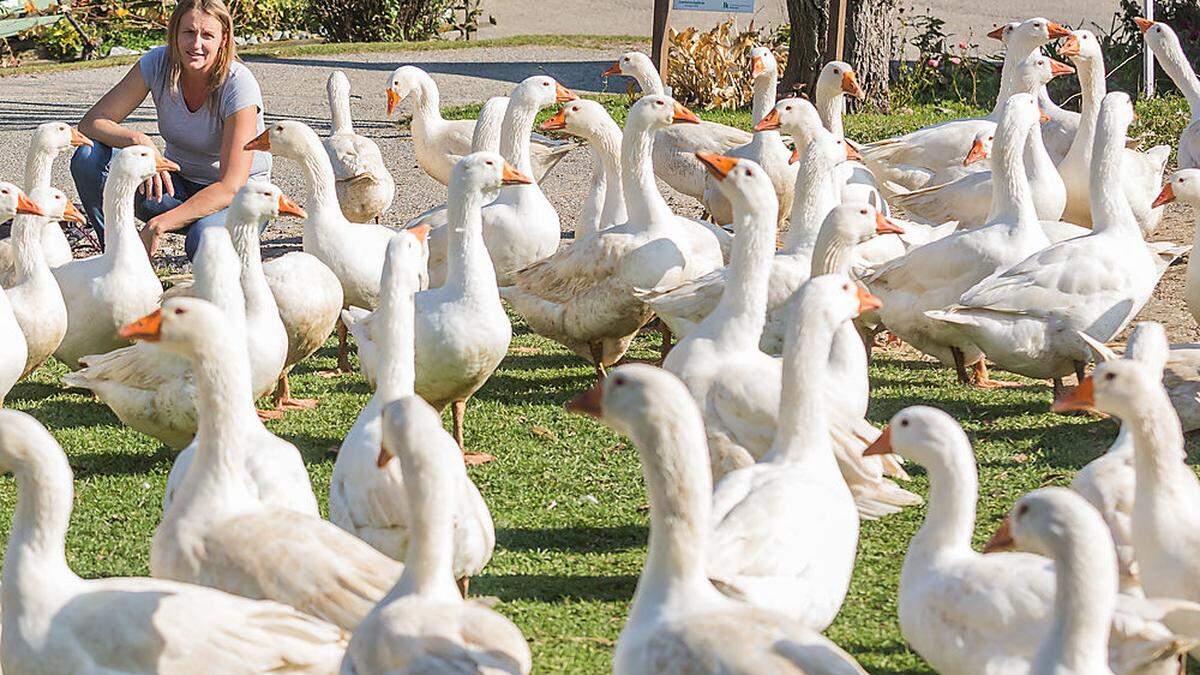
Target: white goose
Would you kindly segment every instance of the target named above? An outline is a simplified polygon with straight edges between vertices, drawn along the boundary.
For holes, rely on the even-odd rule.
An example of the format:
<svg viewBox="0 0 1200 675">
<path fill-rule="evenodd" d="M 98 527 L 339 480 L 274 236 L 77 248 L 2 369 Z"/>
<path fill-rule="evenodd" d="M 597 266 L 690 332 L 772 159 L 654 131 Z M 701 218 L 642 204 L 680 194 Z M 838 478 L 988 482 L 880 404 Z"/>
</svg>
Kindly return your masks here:
<svg viewBox="0 0 1200 675">
<path fill-rule="evenodd" d="M 959 229 L 968 229 L 982 225 L 988 221 L 992 203 L 992 171 L 974 171 L 950 183 L 936 184 L 893 196 L 892 201 L 912 216 L 935 224 L 957 219 Z M 1041 124 L 1028 134 L 1024 149 L 1024 171 L 1029 182 L 1038 218 L 1043 221 L 1058 221 L 1064 210 L 1066 202 L 1066 187 L 1043 142 Z M 1018 76 L 1029 85 L 1028 90 L 1032 90 L 1057 76 L 1073 73 L 1074 69 L 1045 56 L 1035 55 L 1018 65 Z M 963 162 L 970 162 L 984 151 L 978 137 Z"/>
<path fill-rule="evenodd" d="M 1068 222 L 1090 227 L 1100 217 L 1092 211 L 1092 197 L 1094 190 L 1092 180 L 1093 149 L 1098 147 L 1097 128 L 1102 102 L 1106 97 L 1105 66 L 1099 40 L 1089 30 L 1073 31 L 1059 49 L 1059 54 L 1071 58 L 1077 69 L 1081 87 L 1081 124 L 1070 149 L 1058 166 L 1067 190 L 1067 200 L 1062 219 Z M 1156 230 L 1162 211 L 1149 206 L 1159 189 L 1166 163 L 1170 155 L 1170 146 L 1161 145 L 1144 152 L 1122 147 L 1119 154 L 1119 184 L 1112 184 L 1122 191 L 1142 232 L 1148 234 Z"/>
<path fill-rule="evenodd" d="M 846 96 L 861 98 L 865 95 L 857 80 L 856 73 L 848 63 L 841 61 L 831 61 L 822 68 L 815 84 L 815 103 L 823 125 L 836 139 L 845 139 L 843 120 Z M 843 203 L 867 203 L 886 216 L 890 215 L 890 208 L 883 196 L 875 178 L 863 163 L 854 159 L 838 166 L 839 179 L 842 185 L 841 192 Z"/>
<path fill-rule="evenodd" d="M 334 70 L 327 80 L 327 93 L 331 114 L 331 135 L 323 141 L 334 170 L 338 202 L 346 218 L 353 222 L 367 222 L 378 219 L 392 204 L 395 194 L 395 183 L 384 161 L 378 145 L 372 140 L 355 132 L 350 110 L 350 82 L 342 71 Z"/>
<path fill-rule="evenodd" d="M 0 352 L 0 406 L 3 406 L 4 399 L 25 370 L 28 351 L 23 332 L 5 291 L 0 288 L 0 345 L 4 345 Z M 0 182 L 0 219 L 28 215 L 40 216 L 43 212 L 39 206 L 31 200 L 16 186 L 10 183 Z"/>
<path fill-rule="evenodd" d="M 248 470 L 249 456 L 259 449 L 241 430 L 255 421 L 248 383 L 248 356 L 239 338 L 228 341 L 222 333 L 227 320 L 221 311 L 205 301 L 193 298 L 168 299 L 161 311 L 127 327 L 124 335 L 152 341 L 188 359 L 195 374 L 200 421 L 194 458 L 151 542 L 150 565 L 152 576 L 205 585 L 247 597 L 273 599 L 352 630 L 400 575 L 403 567 L 336 526 L 313 515 L 264 501 Z"/>
<path fill-rule="evenodd" d="M 472 152 L 472 142 L 475 120 L 444 120 L 440 110 L 440 95 L 436 84 L 426 71 L 414 66 L 401 66 L 391 73 L 386 91 L 387 113 L 389 117 L 400 103 L 412 96 L 414 104 L 411 126 L 415 154 L 419 165 L 431 178 L 448 186 L 453 167 L 462 157 Z M 575 147 L 571 144 L 537 135 L 529 153 L 532 171 L 529 175 L 539 182 Z"/>
<path fill-rule="evenodd" d="M 358 416 L 340 446 L 330 483 L 329 520 L 396 560 L 408 560 L 414 532 L 421 526 L 411 503 L 415 500 L 413 481 L 402 469 L 408 462 L 391 462 L 393 456 L 417 451 L 404 444 L 383 450 L 384 410 L 391 402 L 413 398 L 415 376 L 414 353 L 415 336 L 413 296 L 420 286 L 417 271 L 422 253 L 417 237 L 401 233 L 390 242 L 382 283 L 381 305 L 372 321 L 380 339 L 375 392 Z M 438 490 L 452 517 L 452 571 L 464 592 L 469 578 L 479 573 L 490 558 L 495 542 L 494 527 L 487 506 L 459 463 L 459 470 L 451 489 Z M 454 439 L 441 428 L 440 419 L 432 412 L 427 416 L 414 412 L 404 427 L 403 437 L 422 436 L 421 443 L 433 452 L 457 452 Z"/>
<path fill-rule="evenodd" d="M 1041 642 L 1052 630 L 1056 583 L 1054 562 L 1035 554 L 1003 551 L 981 555 L 971 548 L 978 494 L 978 476 L 970 443 L 959 425 L 948 414 L 931 407 L 913 406 L 898 412 L 868 453 L 894 451 L 926 467 L 930 483 L 929 506 L 925 521 L 908 546 L 901 573 L 899 597 L 900 629 L 909 645 L 938 672 L 948 675 L 1029 673 Z M 1158 600 L 1121 596 L 1111 627 L 1109 664 L 1116 673 L 1177 673 L 1176 655 L 1186 647 L 1159 622 L 1164 614 L 1181 609 L 1194 616 L 1200 606 L 1168 599 Z M 1104 554 L 1112 561 L 1111 539 L 1103 536 Z"/>
<path fill-rule="evenodd" d="M 61 291 L 46 260 L 42 246 L 44 241 L 43 230 L 52 224 L 57 230 L 59 220 L 68 220 L 82 224 L 87 221 L 62 192 L 53 188 L 38 189 L 30 195 L 32 199 L 46 215 L 21 214 L 13 219 L 11 241 L 14 258 L 9 284 L 5 289 L 13 313 L 24 335 L 27 348 L 27 355 L 22 377 L 29 374 L 54 353 L 66 333 L 67 325 L 67 310 Z"/>
<path fill-rule="evenodd" d="M 48 122 L 38 126 L 32 135 L 24 173 L 24 187 L 28 194 L 51 187 L 52 165 L 56 158 L 73 147 L 91 146 L 93 142 L 75 128 L 63 122 Z M 72 259 L 72 249 L 58 222 L 43 221 L 41 232 L 41 251 L 50 267 L 57 267 Z M 10 240 L 0 240 L 0 283 L 7 287 L 14 284 L 14 241 Z"/>
<path fill-rule="evenodd" d="M 591 414 L 632 439 L 638 448 L 649 498 L 651 522 L 647 556 L 626 624 L 617 642 L 613 663 L 614 675 L 631 675 L 651 672 L 824 673 L 852 675 L 865 673 L 851 657 L 818 633 L 777 612 L 739 602 L 720 593 L 706 577 L 705 560 L 701 552 L 711 548 L 711 479 L 707 468 L 702 417 L 683 384 L 667 372 L 637 363 L 615 369 L 610 377 L 568 403 L 568 410 Z"/>
<path fill-rule="evenodd" d="M 1064 109 L 1049 96 L 1047 86 L 1040 86 L 1036 93 L 1040 108 L 1048 118 L 1042 125 L 1042 135 L 1048 152 L 1056 165 L 1067 154 L 1080 124 L 1080 113 Z M 1043 43 L 1033 37 L 1026 22 L 1012 21 L 989 32 L 987 36 L 1004 43 L 1017 51 L 1030 50 L 1029 43 L 1035 43 L 1032 49 L 1037 49 L 1040 54 L 1045 54 L 1040 48 Z"/>
<path fill-rule="evenodd" d="M 621 183 L 620 153 L 621 139 L 621 129 L 600 103 L 591 100 L 579 99 L 562 106 L 558 113 L 541 124 L 539 129 L 561 131 L 578 136 L 588 142 L 593 155 L 593 178 L 591 188 L 578 224 L 575 229 L 574 239 L 580 240 L 594 233 L 627 221 L 628 215 Z"/>
<path fill-rule="evenodd" d="M 962 161 L 962 149 L 968 147 L 979 132 L 993 129 L 1001 120 L 1003 105 L 1009 96 L 1021 91 L 1014 72 L 1016 65 L 1027 59 L 1037 48 L 1053 39 L 1068 36 L 1068 31 L 1058 24 L 1039 17 L 1021 22 L 1008 41 L 1001 77 L 1001 86 L 994 108 L 987 117 L 954 120 L 929 126 L 907 134 L 863 145 L 860 149 L 866 164 L 880 181 L 897 183 L 907 189 L 920 188 L 936 173 Z"/>
<path fill-rule="evenodd" d="M 954 363 L 960 381 L 985 386 L 995 384 L 988 377 L 980 351 L 953 327 L 925 316 L 925 311 L 941 309 L 957 301 L 963 293 L 981 280 L 1020 261 L 1047 246 L 1049 242 L 1038 221 L 1021 160 L 1026 137 L 1039 122 L 1038 107 L 1030 94 L 1013 94 L 1002 104 L 993 163 L 993 215 L 988 224 L 972 230 L 958 231 L 934 242 L 913 249 L 903 256 L 876 268 L 864 281 L 885 303 L 877 313 L 889 330 L 916 348 L 946 363 Z M 975 364 L 974 371 L 969 377 L 965 367 Z"/>
<path fill-rule="evenodd" d="M 770 452 L 762 461 L 730 472 L 716 484 L 713 496 L 713 534 L 708 547 L 708 573 L 728 594 L 791 617 L 812 630 L 823 631 L 837 615 L 849 585 L 858 539 L 859 516 L 854 497 L 839 469 L 832 445 L 829 416 L 834 408 L 827 405 L 830 348 L 838 328 L 874 300 L 844 275 L 824 275 L 810 280 L 797 292 L 794 307 L 796 321 L 786 340 L 781 400 L 778 429 Z M 708 406 L 725 392 L 715 384 L 708 396 Z"/>
<path fill-rule="evenodd" d="M 502 288 L 502 295 L 537 333 L 559 342 L 591 362 L 600 373 L 623 355 L 632 337 L 650 319 L 650 311 L 634 290 L 673 286 L 720 268 L 724 264 L 718 239 L 708 228 L 688 218 L 675 216 L 655 184 L 651 158 L 656 131 L 677 122 L 696 123 L 699 118 L 669 97 L 652 95 L 643 97 L 630 109 L 621 146 L 622 185 L 630 220 L 576 243 L 517 274 L 515 286 Z"/>
<path fill-rule="evenodd" d="M 334 672 L 345 648 L 347 636 L 340 629 L 287 606 L 272 602 L 250 600 L 213 589 L 156 579 L 125 577 L 82 580 L 68 566 L 65 554 L 65 537 L 72 510 L 73 477 L 65 454 L 51 435 L 32 416 L 16 411 L 0 411 L 0 470 L 15 473 L 19 493 L 3 569 L 3 649 L 0 660 L 6 672 L 117 673 L 186 672 L 200 668 L 212 672 L 268 672 L 280 670 L 314 675 Z"/>
<path fill-rule="evenodd" d="M 504 616 L 480 604 L 465 602 L 455 589 L 456 541 L 460 523 L 455 509 L 445 497 L 470 483 L 453 441 L 442 430 L 440 416 L 422 400 L 410 395 L 391 403 L 384 412 L 382 452 L 397 455 L 402 473 L 409 477 L 405 510 L 413 517 L 405 569 L 396 585 L 356 628 L 343 664 L 342 673 L 441 672 L 459 666 L 480 672 L 525 675 L 532 669 L 530 648 L 520 630 Z M 431 436 L 445 439 L 442 443 L 429 443 Z"/>
<path fill-rule="evenodd" d="M 1188 169 L 1200 167 L 1200 82 L 1181 47 L 1178 37 L 1172 28 L 1164 23 L 1137 17 L 1134 20 L 1160 65 L 1172 80 L 1188 102 L 1190 113 L 1190 122 L 1184 129 L 1179 138 L 1177 161 L 1180 168 Z"/>
<path fill-rule="evenodd" d="M 749 143 L 732 148 L 722 155 L 753 160 L 772 182 L 777 200 L 777 226 L 783 224 L 791 210 L 797 169 L 789 160 L 791 153 L 783 142 L 777 129 L 760 129 L 756 128 Z M 779 66 L 773 52 L 767 47 L 755 47 L 748 52 L 751 60 L 751 76 L 753 84 L 752 119 L 756 125 L 774 110 L 779 76 Z M 733 221 L 733 209 L 716 182 L 711 176 L 707 178 L 703 201 L 714 221 L 720 224 L 727 224 Z"/>
<path fill-rule="evenodd" d="M 677 191 L 702 202 L 706 185 L 706 171 L 695 157 L 696 152 L 723 154 L 735 147 L 751 142 L 753 134 L 726 125 L 704 121 L 694 126 L 677 125 L 658 130 L 655 136 L 653 156 L 653 170 L 655 175 Z M 643 95 L 666 95 L 666 90 L 658 73 L 647 55 L 632 50 L 625 53 L 602 74 L 606 77 L 616 75 L 627 76 L 635 79 Z"/>
<path fill-rule="evenodd" d="M 373 310 L 378 304 L 379 283 L 387 241 L 395 234 L 395 230 L 373 223 L 352 223 L 343 215 L 336 196 L 335 177 L 330 161 L 316 133 L 308 126 L 296 121 L 283 120 L 273 124 L 244 147 L 248 150 L 268 151 L 298 163 L 304 175 L 308 193 L 304 199 L 308 216 L 304 222 L 303 249 L 329 268 L 341 283 L 343 307 L 354 306 Z M 339 372 L 349 372 L 350 367 L 347 355 L 344 324 L 338 324 L 339 344 L 338 366 Z"/>
<path fill-rule="evenodd" d="M 164 158 L 152 147 L 134 145 L 115 152 L 104 189 L 104 210 L 106 226 L 105 251 L 99 255 L 71 261 L 53 269 L 67 307 L 68 319 L 67 333 L 53 355 L 73 370 L 80 368 L 79 359 L 86 355 L 104 353 L 129 344 L 116 336 L 119 327 L 153 310 L 158 304 L 163 288 L 151 265 L 138 234 L 133 212 L 135 191 L 142 182 L 160 171 L 178 171 L 178 165 Z"/>
<path fill-rule="evenodd" d="M 1129 96 L 1117 91 L 1106 96 L 1099 112 L 1089 181 L 1094 221 L 1092 233 L 1055 244 L 974 285 L 944 310 L 927 311 L 927 317 L 959 331 L 1000 367 L 1033 378 L 1054 379 L 1056 390 L 1061 388 L 1061 376 L 1081 372 L 1092 353 L 1075 331 L 1084 331 L 1097 340 L 1106 342 L 1123 329 L 1150 297 L 1162 271 L 1144 241 L 1121 185 L 1126 178 L 1123 174 L 1126 131 L 1134 116 Z M 1083 134 L 1088 123 L 1085 115 Z"/>
<path fill-rule="evenodd" d="M 553 254 L 558 248 L 561 235 L 559 216 L 539 186 L 532 179 L 529 183 L 505 185 L 483 211 L 483 238 L 500 286 L 510 285 L 516 272 Z M 578 98 L 549 76 L 534 76 L 524 80 L 512 92 L 501 129 L 501 155 L 525 176 L 533 176 L 530 136 L 538 111 L 554 104 L 574 100 Z M 447 278 L 448 228 L 442 225 L 432 230 L 429 236 L 429 286 L 441 286 Z"/>
</svg>

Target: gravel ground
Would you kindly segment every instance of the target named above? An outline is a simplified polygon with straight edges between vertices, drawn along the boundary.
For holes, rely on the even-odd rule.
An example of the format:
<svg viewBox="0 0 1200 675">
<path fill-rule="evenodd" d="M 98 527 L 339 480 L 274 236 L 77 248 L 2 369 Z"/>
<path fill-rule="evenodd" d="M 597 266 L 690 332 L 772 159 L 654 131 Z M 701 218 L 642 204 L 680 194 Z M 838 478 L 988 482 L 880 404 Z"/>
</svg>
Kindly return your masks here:
<svg viewBox="0 0 1200 675">
<path fill-rule="evenodd" d="M 331 68 L 345 71 L 358 98 L 351 103 L 358 131 L 379 143 L 397 181 L 397 198 L 384 223 L 395 225 L 445 200 L 445 188 L 425 175 L 416 165 L 407 129 L 385 119 L 382 90 L 386 76 L 396 65 L 410 63 L 431 71 L 440 88 L 443 107 L 467 104 L 509 92 L 515 83 L 532 74 L 549 73 L 571 89 L 583 92 L 605 91 L 605 84 L 598 75 L 622 49 L 602 50 L 526 47 L 408 53 L 400 52 L 357 55 L 255 59 L 247 63 L 262 85 L 269 121 L 280 118 L 301 119 L 324 135 L 329 127 L 324 83 Z M 31 128 L 52 119 L 76 123 L 88 107 L 125 73 L 122 67 L 3 78 L 4 102 L 0 111 L 0 179 L 20 183 Z M 1164 322 L 1174 342 L 1200 342 L 1200 330 L 1183 303 L 1184 268 L 1180 265 L 1170 268 L 1139 318 Z M 586 194 L 591 165 L 585 150 L 571 153 L 543 183 L 543 189 L 560 214 L 565 230 L 571 230 Z M 1187 208 L 1171 204 L 1154 239 L 1191 242 L 1194 222 Z M 264 249 L 269 256 L 298 248 L 300 228 L 294 219 L 273 222 L 265 236 Z M 277 159 L 272 180 L 290 195 L 303 196 L 303 183 L 293 162 Z M 169 271 L 183 270 L 182 237 L 168 236 L 161 266 Z M 131 118 L 133 126 L 154 134 L 153 107 L 140 107 Z M 698 216 L 699 207 L 663 186 L 663 191 L 678 212 Z M 75 191 L 64 159 L 55 164 L 55 184 L 73 196 Z M 610 81 L 608 90 L 624 91 L 624 84 Z"/>
</svg>

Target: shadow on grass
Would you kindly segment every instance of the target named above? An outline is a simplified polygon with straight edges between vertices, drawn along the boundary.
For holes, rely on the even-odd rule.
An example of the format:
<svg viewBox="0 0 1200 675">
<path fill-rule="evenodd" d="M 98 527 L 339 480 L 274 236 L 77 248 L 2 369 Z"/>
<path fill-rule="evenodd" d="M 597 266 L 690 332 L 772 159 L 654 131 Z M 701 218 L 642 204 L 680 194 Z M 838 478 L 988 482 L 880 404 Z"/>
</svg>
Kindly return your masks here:
<svg viewBox="0 0 1200 675">
<path fill-rule="evenodd" d="M 153 453 L 122 452 L 116 451 L 73 452 L 68 455 L 69 462 L 76 479 L 91 476 L 133 475 L 151 473 L 163 468 L 170 468 L 176 453 L 164 445 L 160 445 Z"/>
<path fill-rule="evenodd" d="M 515 574 L 516 575 L 493 576 L 487 575 L 474 578 L 471 582 L 471 595 L 494 595 L 504 601 L 520 601 L 557 602 L 565 600 L 625 601 L 631 598 L 637 583 L 637 577 L 633 575 L 561 575 Z"/>
<path fill-rule="evenodd" d="M 645 547 L 648 536 L 648 527 L 639 525 L 627 525 L 608 527 L 542 528 L 510 528 L 497 530 L 497 545 L 510 551 L 535 550 L 567 550 L 579 553 L 619 551 Z"/>
</svg>

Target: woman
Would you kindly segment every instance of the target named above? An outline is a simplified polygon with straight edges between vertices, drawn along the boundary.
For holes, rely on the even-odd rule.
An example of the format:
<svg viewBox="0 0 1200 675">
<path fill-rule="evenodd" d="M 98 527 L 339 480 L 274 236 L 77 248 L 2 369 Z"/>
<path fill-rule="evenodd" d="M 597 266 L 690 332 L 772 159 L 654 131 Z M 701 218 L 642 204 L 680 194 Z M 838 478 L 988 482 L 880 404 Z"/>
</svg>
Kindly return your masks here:
<svg viewBox="0 0 1200 675">
<path fill-rule="evenodd" d="M 136 216 L 147 223 L 141 237 L 152 256 L 163 233 L 180 231 L 186 233 L 185 251 L 191 260 L 204 228 L 224 225 L 227 206 L 249 177 L 269 180 L 271 161 L 269 153 L 243 150 L 243 146 L 264 130 L 262 95 L 258 84 L 248 69 L 236 60 L 231 15 L 222 0 L 180 0 L 168 21 L 167 44 L 150 50 L 123 78 L 88 111 L 78 128 L 95 142 L 92 147 L 81 147 L 72 158 L 71 171 L 90 225 L 103 237 L 102 194 L 113 149 L 136 145 L 154 146 L 149 136 L 120 124 L 151 94 L 156 107 L 159 131 L 166 143 L 165 156 L 181 166 L 178 172 L 161 172 L 141 186 L 135 205 Z"/>
</svg>

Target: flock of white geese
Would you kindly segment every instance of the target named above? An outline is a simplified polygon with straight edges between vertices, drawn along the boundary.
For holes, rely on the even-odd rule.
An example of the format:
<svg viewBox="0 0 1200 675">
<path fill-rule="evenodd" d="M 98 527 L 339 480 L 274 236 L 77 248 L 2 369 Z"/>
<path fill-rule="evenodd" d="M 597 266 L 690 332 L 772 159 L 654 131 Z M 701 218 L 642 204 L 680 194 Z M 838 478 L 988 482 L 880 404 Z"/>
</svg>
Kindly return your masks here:
<svg viewBox="0 0 1200 675">
<path fill-rule="evenodd" d="M 512 332 L 504 302 L 538 332 L 593 364 L 598 384 L 567 404 L 633 439 L 643 464 L 650 507 L 649 553 L 612 661 L 614 673 L 864 673 L 852 657 L 821 634 L 838 615 L 852 577 L 861 518 L 882 518 L 923 500 L 902 487 L 905 459 L 925 467 L 931 483 L 926 521 L 909 545 L 899 586 L 899 625 L 909 645 L 940 673 L 1175 673 L 1200 639 L 1200 483 L 1184 461 L 1183 432 L 1200 426 L 1200 349 L 1169 345 L 1160 324 L 1137 324 L 1122 358 L 1105 346 L 1143 307 L 1167 265 L 1189 247 L 1145 243 L 1169 200 L 1200 206 L 1200 85 L 1169 25 L 1139 19 L 1147 43 L 1192 105 L 1193 121 L 1178 142 L 1179 171 L 1162 181 L 1170 147 L 1137 150 L 1126 136 L 1135 114 L 1126 93 L 1105 93 L 1105 67 L 1096 35 L 1035 17 L 993 31 L 1006 45 L 1001 90 L 992 112 L 860 146 L 843 137 L 843 97 L 862 93 L 849 64 L 828 63 L 810 100 L 775 97 L 779 66 L 767 48 L 752 50 L 754 132 L 705 122 L 669 97 L 646 55 L 627 52 L 604 74 L 635 78 L 643 92 L 621 129 L 598 102 L 580 99 L 548 76 L 534 76 L 484 105 L 478 120 L 443 120 L 435 81 L 418 67 L 397 67 L 386 83 L 388 113 L 409 100 L 418 166 L 448 187 L 448 201 L 397 231 L 371 222 L 392 205 L 396 186 L 377 145 L 354 132 L 345 75 L 330 75 L 331 136 L 294 121 L 275 122 L 247 146 L 297 163 L 307 184 L 302 206 L 266 182 L 249 182 L 231 204 L 227 228 L 205 231 L 190 282 L 164 291 L 139 241 L 132 203 L 139 183 L 174 164 L 145 145 L 117 152 L 104 191 L 107 249 L 75 260 L 58 222 L 84 218 L 50 179 L 54 158 L 89 140 L 65 123 L 45 123 L 34 132 L 22 189 L 0 182 L 0 219 L 13 218 L 12 237 L 0 247 L 0 396 L 53 355 L 71 368 L 63 383 L 90 390 L 126 424 L 178 450 L 150 551 L 150 578 L 80 579 L 64 557 L 74 478 L 62 449 L 36 419 L 0 410 L 0 469 L 16 474 L 18 500 L 3 565 L 0 664 L 7 673 L 529 673 L 531 648 L 512 621 L 467 597 L 469 580 L 487 566 L 496 538 L 486 501 L 464 468 L 492 457 L 461 447 L 466 405 L 506 356 Z M 963 384 L 998 387 L 985 365 L 1055 382 L 1057 410 L 1098 410 L 1121 419 L 1119 438 L 1066 488 L 1046 487 L 1021 497 L 982 554 L 970 548 L 979 486 L 971 444 L 954 418 L 928 406 L 902 409 L 882 431 L 866 422 L 868 348 L 881 329 L 955 369 Z M 318 403 L 292 397 L 287 374 L 336 330 L 354 339 L 373 394 L 339 447 L 324 521 L 300 453 L 261 422 Z M 538 111 L 562 104 L 539 128 L 582 138 L 594 158 L 592 186 L 571 242 L 538 181 L 576 146 L 534 132 Z M 285 214 L 303 219 L 303 251 L 263 261 L 259 225 Z M 656 316 L 672 345 L 660 367 L 619 363 L 634 336 Z M 1081 81 L 1080 113 L 1060 109 L 1047 95 L 1048 80 L 1073 74 Z M 656 181 L 704 203 L 708 221 L 676 216 Z M 1188 267 L 1186 299 L 1200 320 L 1200 265 Z M 1042 54 L 1052 39 L 1073 67 Z M 444 407 L 452 406 L 452 432 L 440 423 Z M 255 408 L 274 389 L 274 409 Z"/>
</svg>

